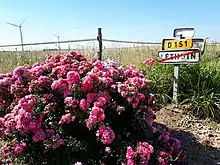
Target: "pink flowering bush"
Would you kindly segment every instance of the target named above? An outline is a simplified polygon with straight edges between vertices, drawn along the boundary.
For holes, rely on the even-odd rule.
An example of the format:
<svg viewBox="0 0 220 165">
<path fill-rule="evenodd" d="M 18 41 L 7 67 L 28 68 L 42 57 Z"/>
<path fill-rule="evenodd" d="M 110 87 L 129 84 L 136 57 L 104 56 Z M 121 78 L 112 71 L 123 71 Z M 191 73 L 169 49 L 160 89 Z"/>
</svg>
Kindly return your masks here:
<svg viewBox="0 0 220 165">
<path fill-rule="evenodd" d="M 156 106 L 154 96 L 150 91 L 149 87 L 150 81 L 144 78 L 143 72 L 134 66 L 126 67 L 118 66 L 116 62 L 112 61 L 100 61 L 96 59 L 89 61 L 83 56 L 75 52 L 71 52 L 64 55 L 59 54 L 54 56 L 49 56 L 44 63 L 36 63 L 29 67 L 22 66 L 15 68 L 12 72 L 0 75 L 0 160 L 4 163 L 8 162 L 26 164 L 71 164 L 92 164 L 115 165 L 119 164 L 128 165 L 141 165 L 154 164 L 152 165 L 184 164 L 184 156 L 182 153 L 180 141 L 171 136 L 170 131 L 159 127 L 154 123 Z"/>
</svg>

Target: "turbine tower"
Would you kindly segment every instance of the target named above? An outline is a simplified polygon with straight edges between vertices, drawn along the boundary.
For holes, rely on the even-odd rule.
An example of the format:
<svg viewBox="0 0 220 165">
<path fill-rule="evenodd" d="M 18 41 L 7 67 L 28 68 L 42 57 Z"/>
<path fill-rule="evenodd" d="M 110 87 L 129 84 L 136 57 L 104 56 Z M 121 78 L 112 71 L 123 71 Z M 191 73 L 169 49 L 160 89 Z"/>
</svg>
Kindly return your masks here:
<svg viewBox="0 0 220 165">
<path fill-rule="evenodd" d="M 12 26 L 18 27 L 20 31 L 20 35 L 22 48 L 22 51 L 24 51 L 23 40 L 22 29 L 21 29 L 23 24 L 28 17 L 28 16 L 20 23 L 22 24 L 18 25 L 12 23 L 6 22 L 6 24 L 8 24 Z"/>
<path fill-rule="evenodd" d="M 53 36 L 57 37 L 58 41 L 58 46 L 59 50 L 61 50 L 59 37 L 58 35 L 52 34 Z"/>
</svg>

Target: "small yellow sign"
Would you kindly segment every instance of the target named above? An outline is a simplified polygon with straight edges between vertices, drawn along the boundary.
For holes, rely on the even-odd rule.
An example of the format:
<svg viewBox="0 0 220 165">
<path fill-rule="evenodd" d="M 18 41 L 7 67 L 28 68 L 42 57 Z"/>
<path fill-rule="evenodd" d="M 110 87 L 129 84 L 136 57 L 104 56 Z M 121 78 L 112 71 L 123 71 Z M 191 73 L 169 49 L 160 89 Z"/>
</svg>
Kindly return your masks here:
<svg viewBox="0 0 220 165">
<path fill-rule="evenodd" d="M 182 49 L 188 49 L 192 48 L 193 44 L 192 39 L 182 39 L 178 40 L 172 39 L 163 39 L 163 43 L 162 44 L 163 50 L 167 50 Z"/>
</svg>

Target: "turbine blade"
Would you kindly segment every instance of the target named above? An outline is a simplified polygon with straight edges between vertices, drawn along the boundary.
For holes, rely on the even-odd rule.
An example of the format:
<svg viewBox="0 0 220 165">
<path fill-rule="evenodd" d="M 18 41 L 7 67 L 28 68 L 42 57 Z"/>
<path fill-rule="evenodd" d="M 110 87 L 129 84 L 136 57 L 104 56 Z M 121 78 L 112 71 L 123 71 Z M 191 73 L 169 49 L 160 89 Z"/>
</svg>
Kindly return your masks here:
<svg viewBox="0 0 220 165">
<path fill-rule="evenodd" d="M 6 24 L 8 24 L 14 26 L 19 27 L 19 25 L 14 24 L 6 22 Z"/>
<path fill-rule="evenodd" d="M 52 34 L 53 36 L 58 37 L 58 35 L 54 34 Z"/>
<path fill-rule="evenodd" d="M 22 22 L 20 25 L 21 27 L 22 25 L 26 20 L 28 17 L 28 15 Z"/>
</svg>

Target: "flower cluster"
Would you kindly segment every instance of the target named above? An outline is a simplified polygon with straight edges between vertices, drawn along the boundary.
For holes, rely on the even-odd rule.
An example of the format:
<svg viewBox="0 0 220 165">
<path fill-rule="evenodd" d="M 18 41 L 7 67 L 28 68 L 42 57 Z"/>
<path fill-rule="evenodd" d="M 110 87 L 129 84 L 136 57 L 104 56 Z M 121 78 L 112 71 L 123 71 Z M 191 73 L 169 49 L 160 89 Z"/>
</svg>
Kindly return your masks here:
<svg viewBox="0 0 220 165">
<path fill-rule="evenodd" d="M 153 66 L 156 61 L 155 59 L 150 58 L 143 62 L 145 65 L 150 67 Z"/>
<path fill-rule="evenodd" d="M 17 161 L 22 157 L 28 157 L 28 161 L 37 161 L 41 160 L 48 164 L 53 164 L 54 159 L 49 159 L 52 153 L 65 153 L 63 160 L 72 160 L 72 163 L 80 164 L 74 160 L 77 160 L 83 164 L 100 164 L 98 163 L 107 164 L 112 161 L 115 165 L 126 153 L 125 164 L 147 164 L 154 161 L 155 157 L 151 157 L 152 153 L 156 154 L 157 164 L 167 164 L 171 162 L 173 158 L 178 157 L 182 146 L 179 141 L 171 136 L 171 134 L 153 126 L 155 117 L 155 99 L 153 94 L 149 92 L 149 87 L 150 81 L 144 78 L 144 73 L 139 69 L 134 66 L 124 67 L 118 66 L 116 62 L 110 60 L 104 61 L 100 61 L 94 58 L 89 61 L 82 55 L 74 51 L 64 55 L 60 54 L 47 57 L 44 63 L 38 62 L 30 66 L 19 66 L 9 73 L 0 75 L 0 136 L 4 145 L 0 148 L 0 159 L 3 160 L 13 159 Z M 164 151 L 156 148 L 148 143 L 150 133 L 144 132 L 151 130 L 151 134 L 160 134 L 154 141 L 160 141 L 163 145 Z M 138 133 L 146 142 L 134 144 L 139 141 Z M 135 151 L 130 146 L 131 144 L 137 147 Z M 127 148 L 127 152 L 122 153 L 123 148 Z M 72 158 L 66 157 L 76 155 L 76 157 Z M 93 153 L 97 153 L 95 157 Z"/>
<path fill-rule="evenodd" d="M 19 155 L 20 154 L 24 151 L 27 146 L 28 145 L 24 142 L 19 142 L 15 139 L 7 143 L 1 144 L 2 145 L 1 148 L 0 153 L 1 157 L 0 155 L 1 160 L 7 159 L 15 155 Z"/>
<path fill-rule="evenodd" d="M 104 126 L 100 126 L 99 130 L 98 130 L 96 135 L 99 137 L 101 137 L 101 140 L 103 144 L 111 144 L 115 138 L 115 135 L 113 131 L 110 127 L 103 125 Z"/>
<path fill-rule="evenodd" d="M 150 156 L 154 151 L 153 147 L 146 142 L 138 142 L 137 145 L 137 150 L 135 151 L 130 147 L 131 146 L 127 147 L 126 155 L 127 163 L 125 164 L 130 165 L 136 165 L 138 161 L 140 165 L 147 165 L 150 159 Z"/>
</svg>

